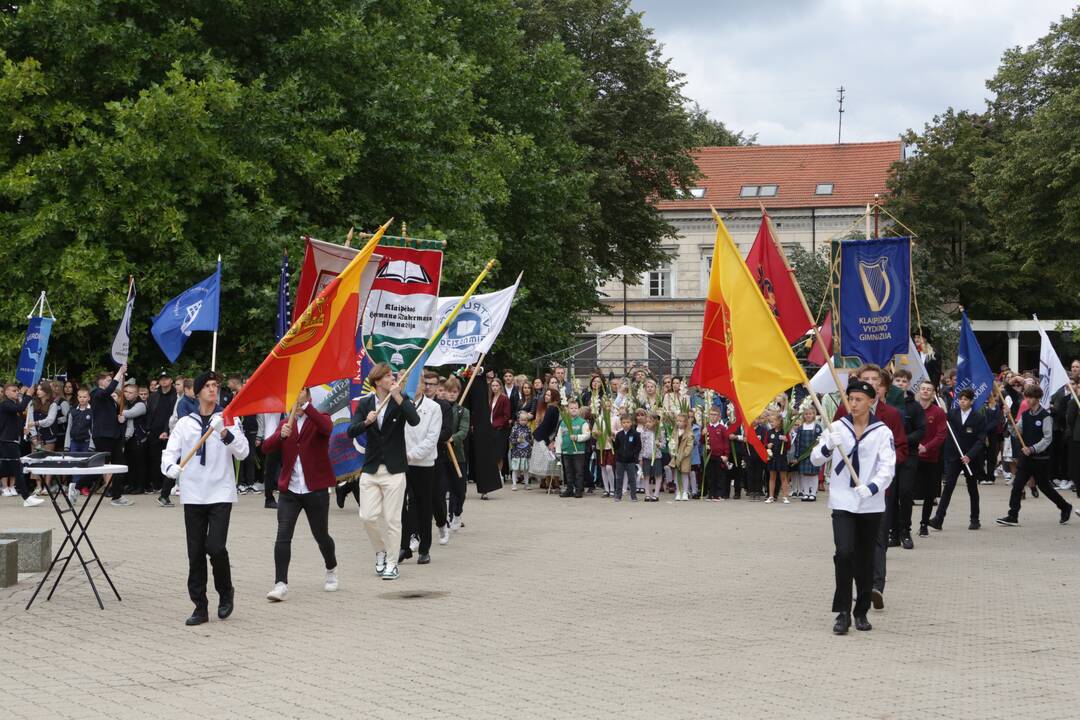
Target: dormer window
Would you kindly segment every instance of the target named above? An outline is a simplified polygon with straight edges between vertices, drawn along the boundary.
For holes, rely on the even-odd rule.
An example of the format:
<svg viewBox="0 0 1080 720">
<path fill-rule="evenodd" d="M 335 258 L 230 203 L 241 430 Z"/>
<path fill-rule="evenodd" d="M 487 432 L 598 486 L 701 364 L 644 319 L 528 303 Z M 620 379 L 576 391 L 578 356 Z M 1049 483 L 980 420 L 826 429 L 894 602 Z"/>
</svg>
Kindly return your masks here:
<svg viewBox="0 0 1080 720">
<path fill-rule="evenodd" d="M 833 195 L 834 184 L 832 183 L 820 183 L 816 185 L 815 195 Z"/>
<path fill-rule="evenodd" d="M 740 197 L 746 198 L 755 197 L 773 197 L 777 195 L 778 191 L 778 185 L 774 184 L 767 184 L 763 185 L 748 185 L 742 186 L 740 193 Z"/>
</svg>

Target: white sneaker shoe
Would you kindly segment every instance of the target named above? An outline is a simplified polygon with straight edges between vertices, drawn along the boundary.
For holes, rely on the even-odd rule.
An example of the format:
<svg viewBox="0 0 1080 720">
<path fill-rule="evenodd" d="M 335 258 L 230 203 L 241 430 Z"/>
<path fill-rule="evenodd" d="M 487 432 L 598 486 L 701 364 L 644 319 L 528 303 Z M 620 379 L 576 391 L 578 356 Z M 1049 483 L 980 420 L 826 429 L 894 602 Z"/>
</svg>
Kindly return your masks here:
<svg viewBox="0 0 1080 720">
<path fill-rule="evenodd" d="M 450 525 L 450 529 L 455 532 L 461 529 L 461 521 L 460 516 L 453 516 Z"/>
<path fill-rule="evenodd" d="M 440 545 L 446 545 L 450 540 L 450 530 L 448 525 L 444 525 L 443 527 L 437 529 L 438 531 L 438 541 Z"/>
<path fill-rule="evenodd" d="M 279 602 L 283 601 L 287 598 L 288 592 L 287 585 L 281 582 L 277 582 L 271 591 L 267 592 L 267 600 L 274 602 Z"/>
<path fill-rule="evenodd" d="M 786 504 L 790 504 L 790 501 L 788 497 L 784 497 L 783 499 L 783 503 Z"/>
<path fill-rule="evenodd" d="M 180 495 L 180 491 L 178 486 L 174 486 L 170 494 L 173 496 L 178 496 Z"/>
<path fill-rule="evenodd" d="M 38 497 L 31 495 L 25 499 L 23 503 L 23 507 L 34 507 L 42 505 L 45 501 Z"/>
<path fill-rule="evenodd" d="M 67 494 L 69 501 L 73 506 L 77 504 L 80 494 L 74 482 L 71 482 L 69 486 Z"/>
<path fill-rule="evenodd" d="M 419 548 L 420 544 L 419 539 L 416 534 L 411 534 L 409 542 L 409 548 L 411 552 L 417 552 Z"/>
<path fill-rule="evenodd" d="M 375 565 L 375 571 L 377 575 L 381 576 L 386 569 L 387 565 L 387 555 L 385 551 L 376 552 Z"/>
<path fill-rule="evenodd" d="M 338 590 L 339 585 L 336 573 L 336 567 L 335 569 L 327 570 L 324 586 L 324 591 L 329 592 L 334 592 Z"/>
</svg>

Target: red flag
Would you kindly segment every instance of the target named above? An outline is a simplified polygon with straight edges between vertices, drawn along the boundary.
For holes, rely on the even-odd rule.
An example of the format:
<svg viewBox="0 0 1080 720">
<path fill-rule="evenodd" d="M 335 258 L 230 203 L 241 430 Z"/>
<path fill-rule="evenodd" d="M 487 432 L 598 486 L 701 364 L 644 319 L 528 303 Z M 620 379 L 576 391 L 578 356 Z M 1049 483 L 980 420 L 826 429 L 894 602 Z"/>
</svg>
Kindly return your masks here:
<svg viewBox="0 0 1080 720">
<path fill-rule="evenodd" d="M 831 353 L 832 349 L 832 325 L 831 310 L 825 317 L 823 324 L 819 331 L 822 343 Z M 826 358 L 821 348 L 823 346 L 814 338 L 808 357 L 808 361 L 820 366 L 826 364 Z"/>
<path fill-rule="evenodd" d="M 764 214 L 752 248 L 746 258 L 746 264 L 790 345 L 806 334 L 814 324 L 813 320 L 808 314 L 799 292 L 794 276 L 780 252 L 771 231 L 768 215 Z"/>
</svg>

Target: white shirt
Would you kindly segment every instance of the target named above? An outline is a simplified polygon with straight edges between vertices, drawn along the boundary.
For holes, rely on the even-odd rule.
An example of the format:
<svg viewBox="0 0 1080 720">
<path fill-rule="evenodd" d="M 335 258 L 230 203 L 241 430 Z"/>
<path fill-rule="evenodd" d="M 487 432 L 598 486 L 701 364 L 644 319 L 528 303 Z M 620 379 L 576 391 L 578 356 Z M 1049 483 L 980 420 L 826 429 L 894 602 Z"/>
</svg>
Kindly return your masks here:
<svg viewBox="0 0 1080 720">
<path fill-rule="evenodd" d="M 420 417 L 420 422 L 414 426 L 406 424 L 404 432 L 408 465 L 420 467 L 430 467 L 434 466 L 438 451 L 438 439 L 441 431 L 442 419 L 442 409 L 438 402 L 425 396 L 415 403 L 416 412 Z"/>
<path fill-rule="evenodd" d="M 182 504 L 208 504 L 237 501 L 237 494 L 233 460 L 242 460 L 248 456 L 249 446 L 238 418 L 233 426 L 227 428 L 233 437 L 227 445 L 219 433 L 211 433 L 204 445 L 205 451 L 205 463 L 196 453 L 184 468 L 180 483 L 180 498 Z M 167 445 L 161 456 L 160 470 L 165 474 L 171 466 L 176 465 L 193 449 L 203 433 L 201 419 L 197 413 L 193 413 L 178 420 L 169 437 Z"/>
<path fill-rule="evenodd" d="M 885 490 L 891 484 L 895 469 L 895 453 L 892 431 L 882 421 L 875 421 L 865 428 L 859 442 L 859 482 L 864 485 L 876 485 L 878 491 L 867 498 L 860 498 L 850 485 L 851 479 L 844 458 L 845 454 L 849 459 L 856 442 L 853 422 L 846 416 L 830 424 L 830 430 L 841 434 L 843 454 L 839 448 L 827 449 L 825 445 L 829 438 L 828 432 L 822 434 L 814 448 L 810 457 L 814 466 L 820 467 L 831 459 L 832 463 L 829 479 L 829 508 L 856 513 L 885 512 Z M 839 473 L 837 469 L 842 462 L 844 466 Z"/>
<path fill-rule="evenodd" d="M 307 487 L 299 453 L 298 453 L 294 463 L 288 487 L 289 491 L 295 494 L 306 494 L 310 492 L 309 488 Z M 295 427 L 294 431 L 298 436 L 306 420 L 304 412 L 308 404 L 305 404 L 303 408 L 297 413 Z"/>
<path fill-rule="evenodd" d="M 971 413 L 971 409 L 965 410 L 960 409 L 960 414 L 961 424 L 965 424 L 967 420 Z"/>
<path fill-rule="evenodd" d="M 390 404 L 393 400 L 388 400 L 383 403 L 376 393 L 375 397 L 377 406 L 382 402 L 382 407 L 377 416 L 377 428 L 381 430 L 385 414 Z"/>
</svg>

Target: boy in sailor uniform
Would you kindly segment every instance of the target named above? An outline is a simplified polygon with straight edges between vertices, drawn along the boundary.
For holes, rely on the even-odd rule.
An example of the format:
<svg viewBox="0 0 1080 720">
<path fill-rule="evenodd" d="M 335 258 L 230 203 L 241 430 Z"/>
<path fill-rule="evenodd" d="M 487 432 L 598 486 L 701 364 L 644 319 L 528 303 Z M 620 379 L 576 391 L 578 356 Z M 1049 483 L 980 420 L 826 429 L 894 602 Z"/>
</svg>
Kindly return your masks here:
<svg viewBox="0 0 1080 720">
<path fill-rule="evenodd" d="M 832 516 L 835 550 L 834 558 L 836 586 L 832 608 L 838 614 L 833 630 L 837 634 L 847 634 L 854 611 L 856 630 L 872 630 L 866 616 L 870 607 L 876 538 L 885 510 L 885 491 L 893 479 L 896 457 L 892 431 L 869 411 L 877 393 L 873 385 L 857 379 L 848 385 L 846 392 L 852 413 L 833 422 L 820 437 L 811 454 L 812 463 L 819 467 L 832 460 L 828 501 Z M 852 611 L 852 582 L 857 587 Z M 856 482 L 847 464 L 848 460 L 854 466 Z"/>
</svg>

